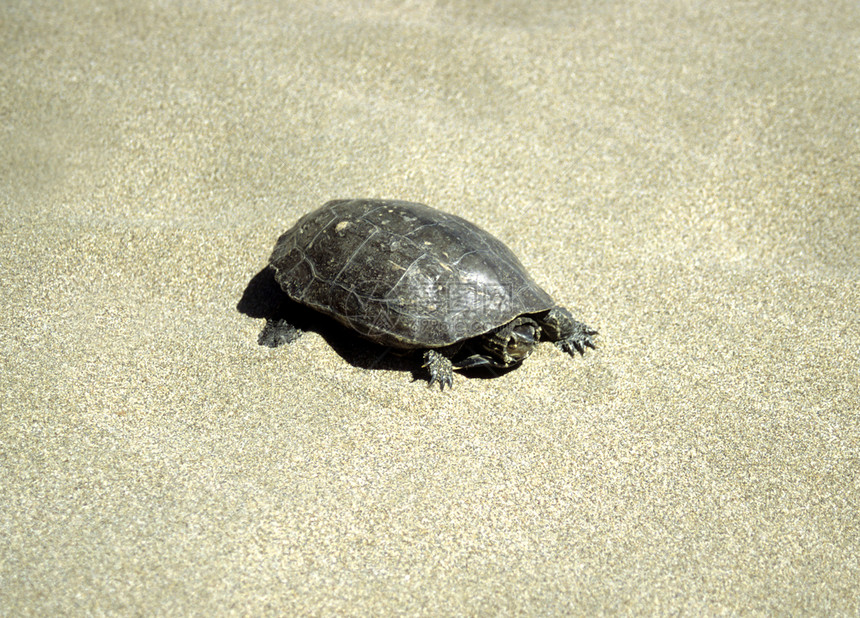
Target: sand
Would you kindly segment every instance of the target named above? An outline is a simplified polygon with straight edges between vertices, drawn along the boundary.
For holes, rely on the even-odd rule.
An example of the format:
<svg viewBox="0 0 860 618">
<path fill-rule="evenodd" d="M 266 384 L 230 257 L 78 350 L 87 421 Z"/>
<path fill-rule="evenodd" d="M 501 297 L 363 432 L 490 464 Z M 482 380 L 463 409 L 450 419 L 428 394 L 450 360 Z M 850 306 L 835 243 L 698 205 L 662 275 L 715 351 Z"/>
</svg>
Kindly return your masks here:
<svg viewBox="0 0 860 618">
<path fill-rule="evenodd" d="M 860 128 L 859 8 L 856 2 L 552 2 L 537 10 L 524 0 L 494 3 L 373 2 L 359 3 L 92 3 L 4 3 L 0 11 L 0 235 L 4 281 L 0 312 L 0 615 L 263 615 L 858 614 L 860 484 Z M 244 304 L 279 234 L 329 198 L 382 197 L 420 201 L 468 218 L 504 240 L 554 298 L 600 332 L 598 348 L 574 360 L 545 344 L 518 369 L 494 379 L 457 375 L 452 390 L 428 389 L 416 364 L 320 326 L 284 349 L 258 347 L 265 298 Z"/>
</svg>

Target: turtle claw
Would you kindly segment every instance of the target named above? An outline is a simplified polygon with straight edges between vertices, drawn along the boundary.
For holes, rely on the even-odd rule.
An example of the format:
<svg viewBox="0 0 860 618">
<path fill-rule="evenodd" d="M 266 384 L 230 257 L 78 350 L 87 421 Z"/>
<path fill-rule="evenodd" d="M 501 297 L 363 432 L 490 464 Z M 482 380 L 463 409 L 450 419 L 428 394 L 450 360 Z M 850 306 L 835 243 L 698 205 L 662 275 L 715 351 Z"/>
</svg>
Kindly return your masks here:
<svg viewBox="0 0 860 618">
<path fill-rule="evenodd" d="M 431 387 L 436 383 L 440 385 L 440 390 L 444 390 L 445 386 L 452 387 L 453 383 L 453 369 L 451 360 L 435 350 L 430 349 L 424 353 L 424 362 L 422 366 L 427 368 L 430 374 L 428 386 Z"/>
<path fill-rule="evenodd" d="M 599 335 L 597 331 L 583 323 L 573 319 L 569 311 L 562 307 L 555 307 L 546 314 L 541 324 L 545 337 L 556 344 L 559 349 L 572 356 L 576 353 L 584 354 L 586 348 L 596 349 L 593 336 Z"/>
<path fill-rule="evenodd" d="M 588 332 L 578 333 L 568 338 L 555 342 L 558 347 L 563 351 L 572 356 L 577 352 L 582 356 L 586 348 L 597 349 L 591 337 L 598 332 L 589 330 Z"/>
</svg>

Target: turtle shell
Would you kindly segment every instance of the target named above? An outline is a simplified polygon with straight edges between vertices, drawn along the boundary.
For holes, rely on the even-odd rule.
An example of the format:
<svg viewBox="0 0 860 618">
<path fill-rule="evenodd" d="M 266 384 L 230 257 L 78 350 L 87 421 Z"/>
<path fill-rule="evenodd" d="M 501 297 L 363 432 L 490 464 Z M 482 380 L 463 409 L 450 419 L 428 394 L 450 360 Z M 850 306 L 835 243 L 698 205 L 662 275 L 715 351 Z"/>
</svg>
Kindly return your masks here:
<svg viewBox="0 0 860 618">
<path fill-rule="evenodd" d="M 279 285 L 291 299 L 331 316 L 368 339 L 384 345 L 401 348 L 439 348 L 486 333 L 521 315 L 547 311 L 555 305 L 550 296 L 531 279 L 520 262 L 501 241 L 464 219 L 414 202 L 358 199 L 333 201 L 306 215 L 278 239 L 269 261 Z"/>
</svg>

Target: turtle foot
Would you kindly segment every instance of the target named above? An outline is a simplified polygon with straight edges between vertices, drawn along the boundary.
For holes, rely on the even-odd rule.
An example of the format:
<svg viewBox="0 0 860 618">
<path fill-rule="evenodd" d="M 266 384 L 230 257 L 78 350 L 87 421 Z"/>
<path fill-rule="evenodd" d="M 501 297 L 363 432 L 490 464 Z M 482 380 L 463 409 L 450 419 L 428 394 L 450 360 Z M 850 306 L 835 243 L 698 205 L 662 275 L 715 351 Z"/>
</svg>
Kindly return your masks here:
<svg viewBox="0 0 860 618">
<path fill-rule="evenodd" d="M 439 383 L 440 390 L 444 390 L 445 386 L 452 387 L 453 383 L 453 370 L 451 360 L 436 350 L 431 349 L 424 352 L 424 362 L 423 366 L 428 369 L 430 376 L 428 386 L 432 387 L 434 383 Z"/>
<path fill-rule="evenodd" d="M 581 356 L 587 347 L 595 349 L 593 337 L 597 335 L 598 331 L 574 319 L 565 307 L 556 306 L 544 315 L 540 322 L 544 339 L 554 342 L 562 351 L 573 356 L 577 351 Z"/>
<path fill-rule="evenodd" d="M 574 357 L 576 352 L 583 356 L 586 348 L 597 349 L 592 338 L 599 333 L 597 331 L 580 322 L 573 322 L 573 331 L 563 338 L 555 343 L 561 350 Z"/>
<path fill-rule="evenodd" d="M 279 320 L 267 319 L 266 325 L 261 332 L 258 338 L 259 345 L 275 348 L 292 342 L 301 336 L 302 331 L 284 319 Z"/>
</svg>

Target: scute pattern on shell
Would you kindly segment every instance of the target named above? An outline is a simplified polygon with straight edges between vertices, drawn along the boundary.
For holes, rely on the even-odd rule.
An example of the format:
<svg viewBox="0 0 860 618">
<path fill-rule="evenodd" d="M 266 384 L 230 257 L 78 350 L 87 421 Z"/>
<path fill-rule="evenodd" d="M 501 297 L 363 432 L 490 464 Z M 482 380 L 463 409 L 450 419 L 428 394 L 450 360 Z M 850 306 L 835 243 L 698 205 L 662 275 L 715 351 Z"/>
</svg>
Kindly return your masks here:
<svg viewBox="0 0 860 618">
<path fill-rule="evenodd" d="M 381 344 L 404 348 L 440 347 L 487 332 L 520 315 L 543 312 L 555 306 L 549 295 L 533 282 L 518 259 L 501 241 L 464 219 L 416 203 L 386 200 L 335 200 L 301 218 L 294 227 L 279 238 L 269 261 L 279 285 L 292 299 L 336 318 L 344 325 Z"/>
</svg>

